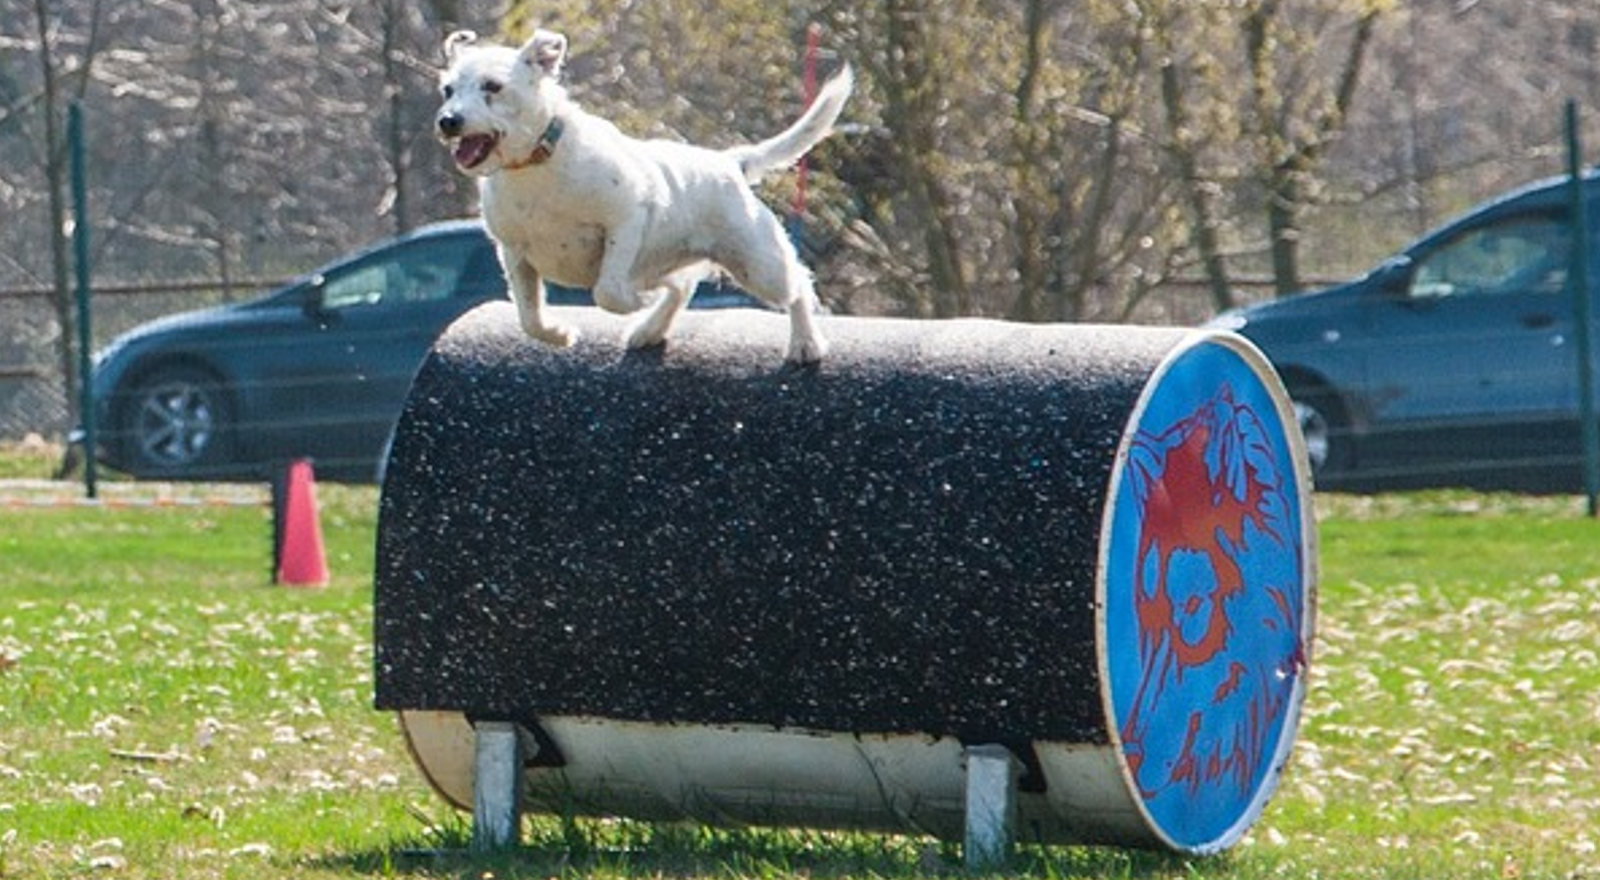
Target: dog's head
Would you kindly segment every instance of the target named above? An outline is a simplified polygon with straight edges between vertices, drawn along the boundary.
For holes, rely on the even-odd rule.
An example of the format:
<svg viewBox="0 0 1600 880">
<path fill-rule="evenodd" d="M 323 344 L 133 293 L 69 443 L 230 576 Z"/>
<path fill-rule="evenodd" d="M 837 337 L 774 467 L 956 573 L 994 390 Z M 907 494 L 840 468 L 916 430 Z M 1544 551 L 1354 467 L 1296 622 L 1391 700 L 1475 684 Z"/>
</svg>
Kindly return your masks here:
<svg viewBox="0 0 1600 880">
<path fill-rule="evenodd" d="M 521 48 L 478 44 L 476 35 L 469 31 L 452 32 L 443 45 L 448 65 L 439 78 L 443 103 L 436 119 L 436 133 L 452 151 L 457 167 L 469 174 L 485 177 L 527 158 L 535 149 L 563 93 L 557 81 L 566 57 L 567 41 L 563 35 L 539 29 Z"/>
</svg>

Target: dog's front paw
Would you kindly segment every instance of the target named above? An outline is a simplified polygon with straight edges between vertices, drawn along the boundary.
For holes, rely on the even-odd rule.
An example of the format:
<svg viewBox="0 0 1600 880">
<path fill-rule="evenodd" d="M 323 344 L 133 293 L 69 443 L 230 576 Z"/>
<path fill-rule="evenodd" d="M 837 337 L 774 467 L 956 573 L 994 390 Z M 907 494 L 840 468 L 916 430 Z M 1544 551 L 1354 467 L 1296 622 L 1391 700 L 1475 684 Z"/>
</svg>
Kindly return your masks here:
<svg viewBox="0 0 1600 880">
<path fill-rule="evenodd" d="M 528 336 L 536 340 L 557 348 L 566 348 L 572 346 L 576 341 L 579 334 L 576 328 L 560 324 L 547 324 L 541 326 L 524 328 Z"/>
<path fill-rule="evenodd" d="M 805 365 L 818 363 L 824 359 L 829 350 L 829 343 L 819 335 L 813 334 L 809 336 L 796 335 L 791 341 L 786 358 L 787 362 L 796 365 Z"/>
<path fill-rule="evenodd" d="M 603 283 L 595 286 L 593 290 L 593 297 L 597 305 L 607 311 L 618 314 L 627 314 L 637 311 L 645 305 L 644 301 L 638 292 L 624 284 L 607 284 Z"/>
</svg>

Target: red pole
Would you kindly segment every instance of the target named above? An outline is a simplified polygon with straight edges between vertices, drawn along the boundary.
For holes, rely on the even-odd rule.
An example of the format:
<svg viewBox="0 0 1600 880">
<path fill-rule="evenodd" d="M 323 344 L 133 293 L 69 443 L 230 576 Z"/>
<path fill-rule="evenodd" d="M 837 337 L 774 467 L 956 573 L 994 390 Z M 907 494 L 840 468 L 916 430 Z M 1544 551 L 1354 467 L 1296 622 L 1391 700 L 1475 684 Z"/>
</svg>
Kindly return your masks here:
<svg viewBox="0 0 1600 880">
<path fill-rule="evenodd" d="M 803 62 L 803 90 L 804 104 L 808 108 L 814 100 L 817 92 L 816 73 L 816 61 L 819 48 L 821 27 L 813 22 L 807 27 L 805 52 Z M 792 212 L 795 234 L 798 235 L 800 220 L 804 214 L 807 202 L 808 159 L 803 155 L 797 164 L 797 175 L 796 190 L 792 206 Z"/>
</svg>

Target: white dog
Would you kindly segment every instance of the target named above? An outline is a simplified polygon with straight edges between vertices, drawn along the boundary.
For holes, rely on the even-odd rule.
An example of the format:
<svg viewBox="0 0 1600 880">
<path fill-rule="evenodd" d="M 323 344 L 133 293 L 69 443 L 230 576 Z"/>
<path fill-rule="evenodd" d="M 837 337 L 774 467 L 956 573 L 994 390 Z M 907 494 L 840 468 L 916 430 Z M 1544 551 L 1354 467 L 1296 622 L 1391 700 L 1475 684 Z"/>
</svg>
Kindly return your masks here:
<svg viewBox="0 0 1600 880">
<path fill-rule="evenodd" d="M 811 107 L 786 131 L 761 143 L 716 151 L 676 142 L 635 140 L 574 104 L 558 81 L 568 50 L 565 36 L 540 29 L 521 49 L 477 44 L 472 32 L 454 32 L 443 44 L 449 65 L 440 78 L 443 100 L 436 127 L 462 171 L 480 178 L 482 213 L 499 253 L 524 331 L 535 338 L 560 347 L 572 344 L 577 332 L 544 314 L 544 280 L 591 289 L 598 306 L 623 314 L 645 307 L 645 291 L 660 291 L 649 311 L 629 328 L 625 341 L 631 349 L 661 344 L 698 283 L 721 267 L 759 298 L 788 312 L 792 327 L 787 359 L 798 364 L 819 361 L 827 346 L 812 322 L 816 301 L 811 278 L 776 218 L 750 187 L 763 173 L 791 165 L 830 133 L 854 83 L 848 66 L 824 85 Z"/>
</svg>

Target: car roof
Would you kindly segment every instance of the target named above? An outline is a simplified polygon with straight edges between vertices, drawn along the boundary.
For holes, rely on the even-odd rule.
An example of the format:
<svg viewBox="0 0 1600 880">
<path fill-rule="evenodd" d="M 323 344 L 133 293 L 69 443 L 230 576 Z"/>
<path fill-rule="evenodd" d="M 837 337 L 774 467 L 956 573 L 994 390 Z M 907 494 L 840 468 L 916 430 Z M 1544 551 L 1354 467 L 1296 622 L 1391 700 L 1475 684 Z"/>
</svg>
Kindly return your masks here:
<svg viewBox="0 0 1600 880">
<path fill-rule="evenodd" d="M 1500 215 L 1533 210 L 1551 210 L 1566 209 L 1570 176 L 1560 175 L 1536 180 L 1474 204 L 1470 207 L 1412 240 L 1400 250 L 1399 254 L 1414 254 L 1420 249 L 1428 249 L 1435 243 L 1451 238 L 1463 227 L 1494 219 Z M 1587 202 L 1600 201 L 1600 168 L 1585 169 L 1581 176 Z"/>
<path fill-rule="evenodd" d="M 401 240 L 470 231 L 486 234 L 482 223 L 481 218 L 471 217 L 430 222 L 417 227 L 407 232 L 400 234 L 395 240 Z"/>
<path fill-rule="evenodd" d="M 343 254 L 322 268 L 353 261 L 374 252 L 386 249 L 398 244 L 425 239 L 470 233 L 485 237 L 487 233 L 480 218 L 461 218 L 427 223 L 396 235 L 380 239 L 361 249 Z"/>
<path fill-rule="evenodd" d="M 487 239 L 487 232 L 479 218 L 461 218 L 427 223 L 404 232 L 375 240 L 360 248 L 342 253 L 333 258 L 291 278 L 287 282 L 264 295 L 261 299 L 272 299 L 317 278 L 330 270 L 346 264 L 361 260 L 373 254 L 405 243 L 433 238 L 438 238 L 471 233 Z"/>
</svg>

